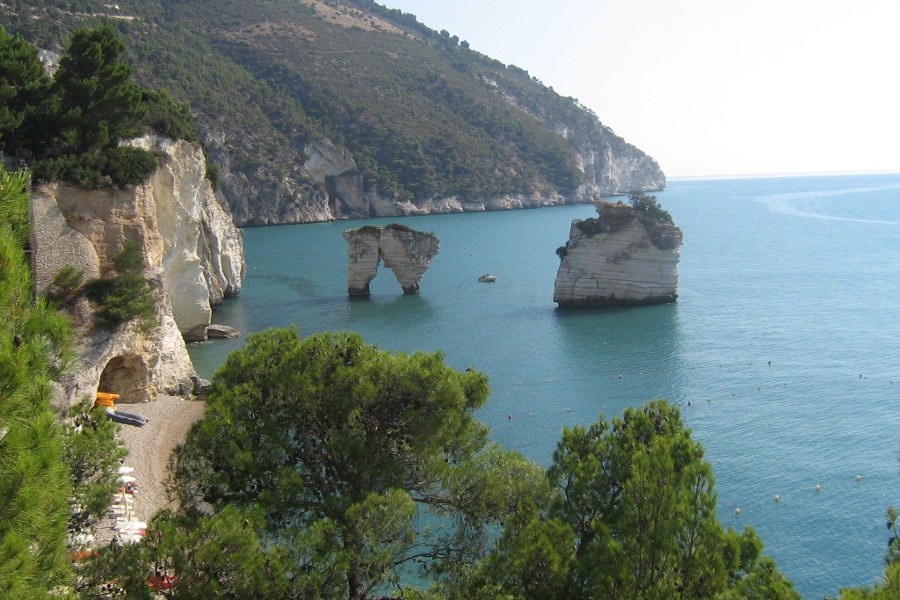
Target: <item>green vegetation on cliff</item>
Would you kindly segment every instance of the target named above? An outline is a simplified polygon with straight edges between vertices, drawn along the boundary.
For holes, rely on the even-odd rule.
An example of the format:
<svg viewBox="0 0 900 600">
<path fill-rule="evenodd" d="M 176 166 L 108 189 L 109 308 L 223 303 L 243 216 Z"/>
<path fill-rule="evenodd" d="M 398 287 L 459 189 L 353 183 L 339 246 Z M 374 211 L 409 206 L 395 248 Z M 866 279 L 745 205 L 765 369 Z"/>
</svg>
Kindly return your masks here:
<svg viewBox="0 0 900 600">
<path fill-rule="evenodd" d="M 136 136 L 148 128 L 163 134 L 191 139 L 196 137 L 186 105 L 177 105 L 166 92 L 146 90 L 132 80 L 133 69 L 120 58 L 126 46 L 110 26 L 77 30 L 52 79 L 45 74 L 36 49 L 19 36 L 10 36 L 0 25 L 0 97 L 7 102 L 0 112 L 0 150 L 29 164 L 37 180 L 66 179 L 88 187 L 135 185 L 145 180 L 158 165 L 153 154 L 143 149 L 118 145 L 121 140 Z"/>
<path fill-rule="evenodd" d="M 106 510 L 115 481 L 117 460 L 122 454 L 112 436 L 115 425 L 88 413 L 85 406 L 73 410 L 65 427 L 50 404 L 54 380 L 66 367 L 73 333 L 66 317 L 52 308 L 45 299 L 32 297 L 30 265 L 25 253 L 28 238 L 27 173 L 8 173 L 0 166 L 0 597 L 21 600 L 67 597 L 75 578 L 69 552 L 81 549 L 73 536 L 85 532 Z"/>
<path fill-rule="evenodd" d="M 311 197 L 332 192 L 302 169 L 307 142 L 326 138 L 350 150 L 366 191 L 376 190 L 382 196 L 414 201 L 454 195 L 469 200 L 515 194 L 560 192 L 569 196 L 586 178 L 575 157 L 590 136 L 601 137 L 614 153 L 635 153 L 658 170 L 654 162 L 601 125 L 593 114 L 573 99 L 560 96 L 518 67 L 507 66 L 474 51 L 446 31 L 436 32 L 417 22 L 414 16 L 364 0 L 238 2 L 234 0 L 158 0 L 119 6 L 96 0 L 72 2 L 10 0 L 0 7 L 0 23 L 42 48 L 60 51 L 76 28 L 113 25 L 128 43 L 128 57 L 140 82 L 167 89 L 180 101 L 190 101 L 212 158 L 229 164 L 229 172 L 243 174 L 260 188 L 265 180 L 274 189 L 288 176 Z M 580 131 L 580 139 L 559 135 L 561 130 Z M 234 194 L 225 178 L 225 195 Z"/>
</svg>

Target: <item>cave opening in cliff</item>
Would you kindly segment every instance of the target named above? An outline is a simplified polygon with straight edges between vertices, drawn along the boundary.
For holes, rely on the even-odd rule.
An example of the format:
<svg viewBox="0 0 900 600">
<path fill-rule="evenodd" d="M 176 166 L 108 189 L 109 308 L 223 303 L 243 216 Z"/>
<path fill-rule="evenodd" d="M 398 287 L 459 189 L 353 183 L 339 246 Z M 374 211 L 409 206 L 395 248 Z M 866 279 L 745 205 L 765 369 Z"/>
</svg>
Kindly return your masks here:
<svg viewBox="0 0 900 600">
<path fill-rule="evenodd" d="M 97 391 L 118 394 L 120 397 L 119 402 L 127 403 L 144 402 L 149 400 L 150 380 L 150 372 L 148 367 L 141 357 L 133 354 L 115 356 L 108 362 L 101 375 Z"/>
</svg>

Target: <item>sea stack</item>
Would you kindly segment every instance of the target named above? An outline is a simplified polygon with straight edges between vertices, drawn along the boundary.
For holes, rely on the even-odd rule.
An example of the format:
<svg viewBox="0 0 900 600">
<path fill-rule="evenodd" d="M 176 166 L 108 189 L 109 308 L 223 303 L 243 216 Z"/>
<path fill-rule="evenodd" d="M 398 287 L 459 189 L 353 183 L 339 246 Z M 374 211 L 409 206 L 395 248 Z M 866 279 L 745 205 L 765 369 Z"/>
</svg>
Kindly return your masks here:
<svg viewBox="0 0 900 600">
<path fill-rule="evenodd" d="M 343 236 L 347 242 L 349 262 L 348 273 L 348 295 L 356 297 L 366 297 L 370 296 L 369 285 L 376 275 L 381 261 L 393 271 L 405 294 L 419 294 L 419 283 L 431 264 L 432 258 L 439 252 L 439 239 L 431 233 L 420 232 L 399 224 L 393 223 L 384 227 L 366 226 L 353 230 L 344 231 Z"/>
<path fill-rule="evenodd" d="M 671 216 L 659 207 L 654 197 L 639 194 L 632 195 L 630 204 L 601 201 L 594 203 L 599 217 L 572 221 L 569 239 L 565 246 L 557 249 L 561 262 L 556 279 L 553 300 L 561 306 L 641 305 L 673 302 L 677 299 L 678 281 L 677 269 L 682 241 L 682 232 L 672 221 Z"/>
</svg>

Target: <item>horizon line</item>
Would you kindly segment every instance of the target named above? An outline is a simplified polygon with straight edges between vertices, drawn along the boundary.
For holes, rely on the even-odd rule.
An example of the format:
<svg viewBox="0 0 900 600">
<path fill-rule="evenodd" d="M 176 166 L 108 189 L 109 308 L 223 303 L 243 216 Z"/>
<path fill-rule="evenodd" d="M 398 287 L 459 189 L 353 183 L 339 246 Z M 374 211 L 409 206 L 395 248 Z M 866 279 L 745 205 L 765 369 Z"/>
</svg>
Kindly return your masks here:
<svg viewBox="0 0 900 600">
<path fill-rule="evenodd" d="M 900 174 L 900 168 L 894 169 L 852 170 L 830 171 L 777 172 L 766 173 L 722 174 L 698 175 L 681 175 L 666 177 L 667 181 L 727 180 L 736 179 L 786 178 L 793 177 L 833 176 L 862 175 Z"/>
</svg>

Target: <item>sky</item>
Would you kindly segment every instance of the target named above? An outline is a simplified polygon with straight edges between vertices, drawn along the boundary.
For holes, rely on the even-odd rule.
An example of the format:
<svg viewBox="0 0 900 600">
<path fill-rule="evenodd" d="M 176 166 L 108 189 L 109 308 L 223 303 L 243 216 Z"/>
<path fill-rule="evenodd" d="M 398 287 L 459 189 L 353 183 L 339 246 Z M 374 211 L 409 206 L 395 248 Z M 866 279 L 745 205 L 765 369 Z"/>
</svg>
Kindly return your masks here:
<svg viewBox="0 0 900 600">
<path fill-rule="evenodd" d="M 420 22 L 469 42 L 472 49 L 525 70 L 562 95 L 577 98 L 619 135 L 656 159 L 668 177 L 861 171 L 900 171 L 900 0 L 376 0 L 386 6 L 416 15 Z"/>
</svg>

